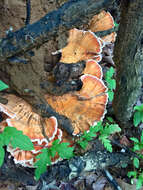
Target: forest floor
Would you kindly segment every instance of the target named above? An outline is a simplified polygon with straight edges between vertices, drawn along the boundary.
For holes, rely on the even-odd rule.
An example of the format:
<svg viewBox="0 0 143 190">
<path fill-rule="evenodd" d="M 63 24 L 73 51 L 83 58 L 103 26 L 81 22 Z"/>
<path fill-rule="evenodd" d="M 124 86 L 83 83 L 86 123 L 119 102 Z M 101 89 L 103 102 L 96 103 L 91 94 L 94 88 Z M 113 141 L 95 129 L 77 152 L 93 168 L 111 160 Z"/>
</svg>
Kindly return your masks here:
<svg viewBox="0 0 143 190">
<path fill-rule="evenodd" d="M 5 32 L 12 26 L 14 31 L 18 30 L 19 29 L 25 25 L 26 11 L 26 5 L 25 0 L 4 0 L 0 1 L 0 37 L 4 37 L 5 36 Z M 107 180 L 103 175 L 102 173 L 97 173 L 93 172 L 83 177 L 74 179 L 73 181 L 69 181 L 69 183 L 66 183 L 62 182 L 59 184 L 57 184 L 57 187 L 61 190 L 111 190 L 113 189 L 110 185 Z M 42 17 L 48 12 L 53 9 L 54 3 L 56 1 L 48 0 L 50 1 L 44 0 L 31 0 L 31 8 L 32 6 L 31 15 L 31 20 L 30 22 L 32 23 L 38 20 Z M 117 171 L 113 170 L 110 171 L 117 180 L 120 186 L 123 190 L 136 190 L 135 186 L 128 183 L 129 181 L 126 176 L 127 172 L 125 169 L 118 169 L 116 170 Z M 25 185 L 8 181 L 1 181 L 0 184 L 0 190 L 36 190 L 37 186 Z M 43 64 L 46 60 L 46 52 L 47 54 L 46 48 L 49 44 L 45 44 L 38 50 L 37 51 L 34 57 L 32 57 L 32 61 L 36 63 L 37 62 Z M 105 71 L 106 69 L 106 63 L 103 64 Z M 52 190 L 57 189 L 51 187 L 50 189 Z M 47 187 L 45 190 L 48 189 Z"/>
</svg>

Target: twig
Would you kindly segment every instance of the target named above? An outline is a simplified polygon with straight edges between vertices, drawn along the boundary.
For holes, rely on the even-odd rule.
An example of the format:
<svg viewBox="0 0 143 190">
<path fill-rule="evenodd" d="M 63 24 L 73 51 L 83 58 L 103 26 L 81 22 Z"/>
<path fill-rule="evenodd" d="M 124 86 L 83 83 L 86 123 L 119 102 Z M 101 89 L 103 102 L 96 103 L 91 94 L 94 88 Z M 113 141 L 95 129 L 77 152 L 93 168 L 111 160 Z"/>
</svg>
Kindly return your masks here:
<svg viewBox="0 0 143 190">
<path fill-rule="evenodd" d="M 26 18 L 25 25 L 26 25 L 30 24 L 31 12 L 31 0 L 26 0 Z"/>
</svg>

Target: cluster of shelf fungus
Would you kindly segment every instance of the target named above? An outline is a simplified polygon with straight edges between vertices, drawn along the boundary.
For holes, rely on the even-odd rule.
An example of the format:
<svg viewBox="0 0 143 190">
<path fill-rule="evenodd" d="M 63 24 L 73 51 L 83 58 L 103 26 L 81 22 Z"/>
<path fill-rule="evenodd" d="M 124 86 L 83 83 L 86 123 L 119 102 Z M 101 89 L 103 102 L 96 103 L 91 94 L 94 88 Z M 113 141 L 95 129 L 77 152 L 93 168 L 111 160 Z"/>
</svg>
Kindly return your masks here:
<svg viewBox="0 0 143 190">
<path fill-rule="evenodd" d="M 74 28 L 69 31 L 68 45 L 61 50 L 62 55 L 60 61 L 67 64 L 71 63 L 73 64 L 81 61 L 85 61 L 85 68 L 80 79 L 83 84 L 82 89 L 78 91 L 70 92 L 61 96 L 54 96 L 47 94 L 44 96 L 48 103 L 56 112 L 65 116 L 70 119 L 73 127 L 74 128 L 73 137 L 69 136 L 65 131 L 62 131 L 59 125 L 55 116 L 50 117 L 45 119 L 45 131 L 47 138 L 48 136 L 49 142 L 43 135 L 41 129 L 41 117 L 36 113 L 32 111 L 32 107 L 23 99 L 12 94 L 5 94 L 4 96 L 8 101 L 7 105 L 0 104 L 0 111 L 4 116 L 4 120 L 0 124 L 0 128 L 3 130 L 7 126 L 11 126 L 23 131 L 23 134 L 27 135 L 31 140 L 34 146 L 34 150 L 28 151 L 21 150 L 18 148 L 14 149 L 11 145 L 7 146 L 7 150 L 14 158 L 15 163 L 18 163 L 25 167 L 34 167 L 34 163 L 36 162 L 36 157 L 40 152 L 42 148 L 47 148 L 51 146 L 54 140 L 58 139 L 62 142 L 69 142 L 72 147 L 74 142 L 74 136 L 89 130 L 90 126 L 103 119 L 106 111 L 106 106 L 108 99 L 107 88 L 104 83 L 102 78 L 103 76 L 101 67 L 99 63 L 102 59 L 102 51 L 106 44 L 113 43 L 115 40 L 116 35 L 115 32 L 101 38 L 97 37 L 94 33 L 100 31 L 108 30 L 114 27 L 114 22 L 112 17 L 109 12 L 102 11 L 102 12 L 94 16 L 90 22 L 88 31 L 80 30 Z M 61 158 L 57 155 L 53 158 L 52 163 L 56 162 Z"/>
</svg>

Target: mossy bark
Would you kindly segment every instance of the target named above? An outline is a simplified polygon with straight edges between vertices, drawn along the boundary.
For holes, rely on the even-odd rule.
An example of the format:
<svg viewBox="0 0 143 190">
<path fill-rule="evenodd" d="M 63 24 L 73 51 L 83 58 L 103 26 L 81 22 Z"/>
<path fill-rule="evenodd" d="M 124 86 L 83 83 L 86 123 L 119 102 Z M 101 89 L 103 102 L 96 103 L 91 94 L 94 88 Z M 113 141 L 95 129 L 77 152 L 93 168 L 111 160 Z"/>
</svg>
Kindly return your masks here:
<svg viewBox="0 0 143 190">
<path fill-rule="evenodd" d="M 138 99 L 141 92 L 141 88 L 142 84 L 141 79 L 143 64 L 143 43 L 142 45 L 143 39 L 143 0 L 123 0 L 122 5 L 121 18 L 120 25 L 114 51 L 114 59 L 117 73 L 116 78 L 116 84 L 117 84 L 116 88 L 113 102 L 113 106 L 116 118 L 118 119 L 121 124 L 126 124 L 128 120 L 132 117 L 133 111 L 133 107 Z"/>
</svg>

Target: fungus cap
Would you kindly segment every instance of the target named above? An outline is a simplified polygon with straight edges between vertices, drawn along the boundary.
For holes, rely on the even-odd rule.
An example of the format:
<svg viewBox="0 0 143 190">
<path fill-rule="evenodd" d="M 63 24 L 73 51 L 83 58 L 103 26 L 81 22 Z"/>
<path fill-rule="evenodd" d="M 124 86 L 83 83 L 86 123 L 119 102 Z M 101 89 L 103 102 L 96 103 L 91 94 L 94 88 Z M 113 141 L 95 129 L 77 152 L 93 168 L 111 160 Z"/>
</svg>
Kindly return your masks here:
<svg viewBox="0 0 143 190">
<path fill-rule="evenodd" d="M 89 24 L 89 29 L 93 32 L 103 31 L 108 30 L 114 27 L 114 22 L 113 18 L 110 13 L 103 10 L 104 11 L 102 11 L 98 14 L 94 16 L 91 20 Z"/>
<path fill-rule="evenodd" d="M 64 115 L 70 119 L 73 127 L 74 129 L 74 135 L 89 129 L 90 126 L 94 124 L 95 121 L 100 121 L 104 117 L 107 100 L 108 100 L 107 89 L 102 80 L 94 76 L 90 75 L 84 75 L 81 77 L 82 83 L 83 81 L 83 86 L 81 90 L 76 92 L 67 94 L 60 96 L 52 96 L 47 94 L 45 97 L 49 104 L 60 114 Z"/>
<path fill-rule="evenodd" d="M 40 116 L 32 111 L 32 107 L 26 102 L 22 99 L 14 95 L 10 94 L 9 95 L 5 95 L 5 98 L 9 100 L 8 101 L 7 105 L 3 105 L 3 104 L 0 105 L 1 109 L 1 111 L 7 114 L 7 119 L 4 121 L 0 123 L 1 128 L 3 131 L 6 126 L 11 126 L 17 128 L 17 130 L 19 130 L 23 131 L 23 134 L 27 135 L 31 140 L 34 146 L 34 150 L 29 151 L 25 151 L 21 150 L 18 148 L 14 149 L 11 145 L 7 146 L 7 149 L 11 154 L 14 158 L 15 163 L 18 163 L 24 166 L 30 167 L 34 167 L 34 163 L 36 160 L 36 155 L 40 154 L 41 149 L 47 147 L 47 148 L 51 146 L 53 141 L 57 139 L 62 140 L 62 132 L 58 127 L 57 119 L 53 116 L 49 118 L 46 118 L 43 124 L 40 122 L 42 121 Z M 48 138 L 48 140 L 43 136 L 42 131 L 42 127 L 44 126 L 45 133 Z M 53 159 L 53 162 L 57 160 Z"/>
<path fill-rule="evenodd" d="M 90 31 L 84 31 L 80 30 L 73 28 L 75 29 L 70 30 L 69 34 L 68 45 L 62 49 L 62 56 L 60 62 L 67 63 L 75 63 L 84 60 L 90 59 L 94 57 L 96 55 L 101 53 L 102 47 L 101 43 L 97 36 L 93 33 Z"/>
<path fill-rule="evenodd" d="M 83 72 L 85 73 L 83 74 L 89 74 L 95 76 L 100 79 L 102 79 L 103 73 L 102 72 L 102 68 L 101 67 L 95 60 L 91 59 L 91 60 L 86 61 L 86 66 Z"/>
</svg>

